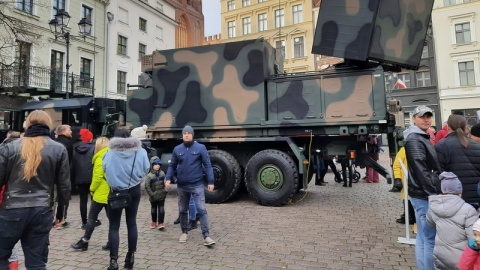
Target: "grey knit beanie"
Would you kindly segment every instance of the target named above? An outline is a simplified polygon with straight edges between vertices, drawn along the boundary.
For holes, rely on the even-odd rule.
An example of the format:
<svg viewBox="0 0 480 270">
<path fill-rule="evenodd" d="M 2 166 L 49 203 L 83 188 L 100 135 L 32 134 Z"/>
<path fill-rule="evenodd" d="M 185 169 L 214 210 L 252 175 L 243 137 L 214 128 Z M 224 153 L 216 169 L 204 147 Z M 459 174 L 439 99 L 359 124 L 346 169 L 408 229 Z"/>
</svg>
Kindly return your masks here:
<svg viewBox="0 0 480 270">
<path fill-rule="evenodd" d="M 194 131 L 192 127 L 188 125 L 187 125 L 183 128 L 182 133 L 188 132 L 192 134 L 193 135 L 194 135 Z"/>
<path fill-rule="evenodd" d="M 454 173 L 450 172 L 442 172 L 439 177 L 441 181 L 441 190 L 443 194 L 455 194 L 457 195 L 462 194 L 463 191 L 462 184 Z"/>
</svg>

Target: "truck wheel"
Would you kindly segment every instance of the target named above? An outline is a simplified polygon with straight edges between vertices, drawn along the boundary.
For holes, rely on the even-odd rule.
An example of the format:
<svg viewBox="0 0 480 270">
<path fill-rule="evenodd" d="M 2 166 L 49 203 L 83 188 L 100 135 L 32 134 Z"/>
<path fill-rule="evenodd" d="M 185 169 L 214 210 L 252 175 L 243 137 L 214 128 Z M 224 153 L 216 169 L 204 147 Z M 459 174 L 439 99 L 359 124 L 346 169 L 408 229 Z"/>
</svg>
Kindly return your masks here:
<svg viewBox="0 0 480 270">
<path fill-rule="evenodd" d="M 214 177 L 214 184 L 215 188 L 212 192 L 205 189 L 205 199 L 207 203 L 221 203 L 231 198 L 236 193 L 239 188 L 242 176 L 240 166 L 234 156 L 225 151 L 221 150 L 208 150 L 209 153 L 213 171 Z"/>
<path fill-rule="evenodd" d="M 250 194 L 259 204 L 269 206 L 278 206 L 286 204 L 293 196 L 297 190 L 298 184 L 298 170 L 295 163 L 291 157 L 284 152 L 271 149 L 267 149 L 259 152 L 252 157 L 247 164 L 245 172 L 245 182 L 247 189 Z"/>
</svg>

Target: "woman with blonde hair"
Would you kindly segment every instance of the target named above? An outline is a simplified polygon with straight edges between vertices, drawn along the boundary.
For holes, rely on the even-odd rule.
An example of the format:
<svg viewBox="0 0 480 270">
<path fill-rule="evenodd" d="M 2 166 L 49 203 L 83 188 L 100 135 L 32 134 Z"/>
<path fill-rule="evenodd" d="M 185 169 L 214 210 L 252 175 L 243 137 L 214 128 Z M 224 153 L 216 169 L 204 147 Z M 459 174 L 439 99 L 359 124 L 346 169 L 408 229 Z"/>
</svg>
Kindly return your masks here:
<svg viewBox="0 0 480 270">
<path fill-rule="evenodd" d="M 5 186 L 4 198 L 0 206 L 0 252 L 0 269 L 8 269 L 8 259 L 16 243 L 20 240 L 25 258 L 25 268 L 30 269 L 45 269 L 48 259 L 49 233 L 52 225 L 53 213 L 54 185 L 56 185 L 59 201 L 65 201 L 69 199 L 71 190 L 69 165 L 67 151 L 63 145 L 49 138 L 52 121 L 47 112 L 36 110 L 29 114 L 25 122 L 25 133 L 22 139 L 11 142 L 0 149 L 0 186 Z"/>
<path fill-rule="evenodd" d="M 95 144 L 94 154 L 92 159 L 93 167 L 92 182 L 90 186 L 90 192 L 93 197 L 91 203 L 84 235 L 78 242 L 70 245 L 73 249 L 85 251 L 88 249 L 89 241 L 95 228 L 95 223 L 101 210 L 105 208 L 108 217 L 107 204 L 107 200 L 110 189 L 106 180 L 105 173 L 102 166 L 103 162 L 103 156 L 108 150 L 109 139 L 105 137 L 98 137 Z"/>
</svg>

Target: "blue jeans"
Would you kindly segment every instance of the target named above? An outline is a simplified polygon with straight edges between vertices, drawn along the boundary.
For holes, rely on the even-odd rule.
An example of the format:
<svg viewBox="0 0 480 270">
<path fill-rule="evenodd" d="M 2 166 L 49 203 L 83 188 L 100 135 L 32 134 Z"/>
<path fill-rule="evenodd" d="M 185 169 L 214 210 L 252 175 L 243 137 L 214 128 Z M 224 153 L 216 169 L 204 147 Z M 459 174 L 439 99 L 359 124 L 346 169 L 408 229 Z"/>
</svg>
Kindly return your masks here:
<svg viewBox="0 0 480 270">
<path fill-rule="evenodd" d="M 420 270 L 434 270 L 433 253 L 436 233 L 436 229 L 432 227 L 427 224 L 426 216 L 428 209 L 428 200 L 410 197 L 410 200 L 415 211 L 415 215 L 418 229 L 416 240 L 415 252 L 417 267 Z"/>
<path fill-rule="evenodd" d="M 51 207 L 29 207 L 31 208 L 0 209 L 0 269 L 9 269 L 8 260 L 16 243 L 20 240 L 24 254 L 25 260 L 25 267 L 30 270 L 45 270 L 48 259 L 49 234 L 52 227 L 53 212 Z"/>
<path fill-rule="evenodd" d="M 129 205 L 125 209 L 125 218 L 127 226 L 128 244 L 128 252 L 135 252 L 137 247 L 138 235 L 138 231 L 136 221 L 138 210 L 140 200 L 141 196 L 140 184 L 136 186 L 129 189 Z M 119 231 L 121 220 L 122 213 L 123 209 L 112 209 L 108 208 L 109 218 L 109 233 L 110 257 L 118 260 L 119 238 Z"/>
<path fill-rule="evenodd" d="M 202 184 L 194 186 L 177 187 L 177 191 L 179 199 L 178 206 L 179 206 L 180 220 L 181 228 L 183 233 L 188 233 L 188 224 L 189 216 L 188 218 L 189 205 L 190 199 L 193 198 L 196 206 L 197 213 L 199 217 L 203 238 L 209 236 L 208 215 L 206 210 L 205 203 L 204 186 Z"/>
<path fill-rule="evenodd" d="M 191 196 L 189 203 L 189 216 L 190 220 L 196 220 L 197 211 L 194 199 L 193 200 L 193 196 Z"/>
</svg>

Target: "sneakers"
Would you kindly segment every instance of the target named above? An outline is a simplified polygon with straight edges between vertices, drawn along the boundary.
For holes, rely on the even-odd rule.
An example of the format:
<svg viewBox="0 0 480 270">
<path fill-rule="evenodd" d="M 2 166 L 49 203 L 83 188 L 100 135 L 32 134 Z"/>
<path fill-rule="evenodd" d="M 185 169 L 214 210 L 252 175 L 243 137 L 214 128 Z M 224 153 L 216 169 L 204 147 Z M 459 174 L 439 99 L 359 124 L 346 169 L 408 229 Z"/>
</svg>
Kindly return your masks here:
<svg viewBox="0 0 480 270">
<path fill-rule="evenodd" d="M 88 250 L 88 242 L 87 242 L 82 239 L 80 239 L 77 243 L 73 244 L 71 244 L 71 247 L 76 250 L 79 250 L 84 251 Z"/>
<path fill-rule="evenodd" d="M 162 231 L 165 230 L 165 226 L 164 226 L 162 223 L 158 224 L 158 228 L 157 226 L 158 230 Z"/>
<path fill-rule="evenodd" d="M 101 221 L 97 219 L 95 222 L 95 227 L 97 227 L 101 225 L 102 225 Z"/>
<path fill-rule="evenodd" d="M 18 270 L 18 261 L 12 261 L 14 262 L 10 262 L 9 265 L 9 269 L 12 270 Z"/>
<path fill-rule="evenodd" d="M 207 236 L 207 237 L 204 238 L 204 246 L 211 246 L 215 244 L 216 242 L 211 238 Z"/>
<path fill-rule="evenodd" d="M 157 223 L 155 222 L 151 222 L 150 227 L 151 229 L 155 229 L 157 225 Z"/>
<path fill-rule="evenodd" d="M 54 229 L 58 229 L 67 228 L 69 225 L 69 223 L 64 220 L 60 221 L 56 221 L 53 227 Z"/>
<path fill-rule="evenodd" d="M 187 242 L 188 236 L 188 234 L 186 233 L 182 233 L 182 234 L 179 239 L 180 244 L 181 243 L 183 243 Z"/>
</svg>

